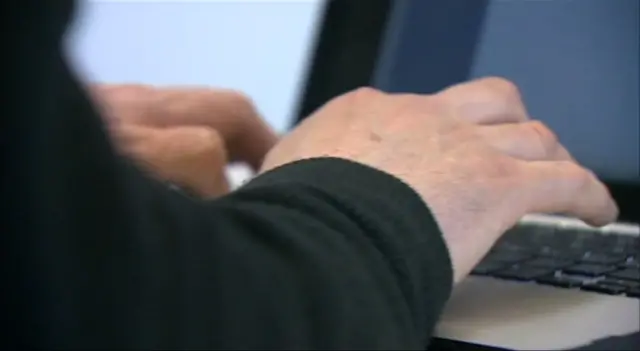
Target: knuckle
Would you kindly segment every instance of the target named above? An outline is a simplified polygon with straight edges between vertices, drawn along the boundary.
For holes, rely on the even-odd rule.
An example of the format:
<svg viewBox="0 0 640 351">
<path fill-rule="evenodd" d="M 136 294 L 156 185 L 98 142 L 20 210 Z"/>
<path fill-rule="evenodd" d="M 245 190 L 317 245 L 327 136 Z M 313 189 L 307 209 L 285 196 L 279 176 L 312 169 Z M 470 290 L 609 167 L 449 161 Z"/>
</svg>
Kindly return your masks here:
<svg viewBox="0 0 640 351">
<path fill-rule="evenodd" d="M 233 105 L 253 108 L 254 104 L 253 100 L 250 96 L 243 92 L 238 90 L 228 90 L 224 92 L 224 93 L 231 104 Z M 214 91 L 209 91 L 209 93 L 214 95 L 217 93 Z M 215 99 L 210 99 L 213 100 Z"/>
<path fill-rule="evenodd" d="M 369 99 L 378 97 L 382 95 L 381 91 L 371 87 L 367 86 L 363 86 L 355 89 L 348 95 L 351 95 L 357 99 Z"/>
<path fill-rule="evenodd" d="M 196 130 L 194 134 L 195 137 L 198 141 L 198 146 L 195 147 L 194 157 L 201 160 L 206 160 L 207 163 L 212 163 L 212 167 L 222 167 L 226 164 L 228 157 L 225 145 L 225 142 L 221 134 L 214 129 L 210 128 L 202 127 Z"/>
<path fill-rule="evenodd" d="M 570 161 L 563 161 L 564 167 L 566 171 L 567 179 L 570 183 L 569 185 L 577 189 L 585 189 L 589 187 L 593 181 L 594 177 L 593 173 L 581 166 L 574 162 Z"/>
<path fill-rule="evenodd" d="M 223 90 L 225 91 L 208 90 L 205 101 L 209 101 L 212 105 L 217 103 L 215 102 L 220 100 L 220 96 L 222 96 L 224 100 L 224 110 L 237 121 L 235 123 L 241 124 L 252 123 L 259 118 L 259 114 L 251 97 L 245 93 L 237 90 Z"/>
<path fill-rule="evenodd" d="M 548 127 L 543 123 L 539 121 L 534 121 L 527 123 L 527 127 L 530 132 L 538 141 L 542 149 L 547 155 L 553 152 L 557 149 L 559 142 L 557 135 Z"/>
<path fill-rule="evenodd" d="M 519 169 L 516 164 L 512 159 L 505 157 L 500 157 L 495 160 L 493 171 L 493 175 L 494 177 L 503 179 L 512 178 L 518 175 Z"/>
<path fill-rule="evenodd" d="M 496 154 L 491 157 L 481 159 L 481 165 L 477 168 L 482 171 L 482 176 L 488 179 L 497 180 L 517 179 L 520 175 L 521 170 L 518 163 L 511 158 L 498 154 Z"/>
<path fill-rule="evenodd" d="M 397 109 L 398 113 L 406 117 L 404 121 L 411 121 L 419 123 L 420 127 L 417 128 L 422 128 L 425 121 L 425 119 L 420 117 L 427 115 L 433 116 L 446 115 L 449 107 L 446 102 L 439 96 L 411 93 L 406 93 L 402 94 L 397 94 L 393 96 L 394 102 L 394 107 Z"/>
<path fill-rule="evenodd" d="M 182 145 L 192 153 L 195 154 L 207 154 L 216 153 L 216 154 L 224 152 L 225 146 L 225 142 L 222 136 L 219 132 L 212 128 L 204 127 L 188 126 L 186 127 L 177 127 L 166 129 L 171 135 L 167 135 L 167 140 L 173 140 L 178 145 Z"/>
<path fill-rule="evenodd" d="M 118 107 L 113 105 L 130 104 L 152 92 L 152 88 L 142 85 L 134 85 L 126 84 L 128 85 L 110 84 L 96 84 L 89 87 L 89 91 L 92 98 L 98 103 L 105 105 L 109 105 L 109 107 Z"/>
<path fill-rule="evenodd" d="M 339 95 L 329 101 L 326 106 L 332 106 L 337 108 L 337 106 L 352 105 L 358 106 L 361 105 L 368 105 L 377 100 L 382 96 L 383 96 L 383 92 L 371 87 L 367 86 L 362 86 L 347 92 Z"/>
<path fill-rule="evenodd" d="M 153 97 L 153 96 L 158 90 L 150 86 L 139 84 L 129 84 L 125 85 L 113 85 L 102 88 L 101 92 L 105 98 L 111 102 L 118 103 L 139 103 L 146 102 Z"/>
<path fill-rule="evenodd" d="M 491 90 L 499 96 L 509 99 L 520 98 L 520 93 L 519 89 L 516 84 L 511 81 L 507 79 L 502 77 L 493 76 L 484 78 L 480 81 L 484 84 L 484 86 Z"/>
<path fill-rule="evenodd" d="M 124 123 L 116 126 L 110 129 L 110 136 L 114 143 L 115 147 L 120 148 L 129 148 L 142 142 L 152 140 L 156 137 L 157 131 L 151 128 L 142 127 L 135 124 Z"/>
<path fill-rule="evenodd" d="M 404 93 L 406 94 L 395 95 L 400 98 L 408 104 L 413 104 L 421 110 L 427 109 L 437 111 L 440 113 L 444 113 L 445 109 L 449 103 L 446 99 L 443 99 L 441 95 L 426 94 L 410 93 Z"/>
<path fill-rule="evenodd" d="M 207 149 L 216 150 L 223 148 L 224 144 L 224 140 L 219 132 L 212 128 L 203 127 L 199 127 L 194 129 L 194 133 L 197 139 L 201 142 L 203 146 L 207 148 Z"/>
<path fill-rule="evenodd" d="M 128 84 L 126 85 L 119 86 L 117 85 L 112 88 L 117 90 L 119 87 L 121 91 L 124 94 L 142 94 L 153 93 L 157 89 L 149 85 L 141 84 Z"/>
</svg>

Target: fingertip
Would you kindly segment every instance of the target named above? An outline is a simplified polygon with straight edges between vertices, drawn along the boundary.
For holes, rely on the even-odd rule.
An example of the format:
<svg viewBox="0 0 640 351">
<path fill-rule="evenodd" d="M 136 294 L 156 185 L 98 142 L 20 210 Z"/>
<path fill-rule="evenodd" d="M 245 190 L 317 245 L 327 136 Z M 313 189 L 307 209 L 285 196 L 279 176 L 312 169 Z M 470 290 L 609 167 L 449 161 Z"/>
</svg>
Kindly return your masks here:
<svg viewBox="0 0 640 351">
<path fill-rule="evenodd" d="M 593 172 L 571 161 L 563 160 L 559 161 L 540 161 L 528 163 L 526 168 L 529 175 L 526 179 L 530 187 L 530 193 L 534 203 L 532 211 L 546 213 L 559 213 L 578 218 L 590 225 L 598 227 L 604 226 L 617 220 L 619 213 L 619 208 L 613 199 L 609 190 L 598 178 Z"/>
<path fill-rule="evenodd" d="M 586 223 L 595 227 L 603 227 L 617 221 L 620 211 L 618 206 L 605 185 L 598 180 L 594 174 L 594 181 L 599 185 L 601 194 L 600 198 L 603 199 L 601 207 L 595 206 L 591 216 L 583 219 Z"/>
<path fill-rule="evenodd" d="M 594 226 L 601 227 L 605 226 L 614 222 L 618 219 L 619 215 L 619 209 L 616 203 L 612 199 L 605 209 L 602 213 L 602 217 L 598 220 L 592 222 L 594 223 L 588 223 Z"/>
</svg>

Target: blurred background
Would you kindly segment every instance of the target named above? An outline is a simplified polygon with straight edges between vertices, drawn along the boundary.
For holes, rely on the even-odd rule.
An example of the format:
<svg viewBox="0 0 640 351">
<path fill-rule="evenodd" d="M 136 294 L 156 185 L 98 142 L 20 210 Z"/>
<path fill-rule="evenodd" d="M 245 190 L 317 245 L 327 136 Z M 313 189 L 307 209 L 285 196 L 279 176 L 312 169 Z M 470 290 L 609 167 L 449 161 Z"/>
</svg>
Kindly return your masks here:
<svg viewBox="0 0 640 351">
<path fill-rule="evenodd" d="M 88 79 L 103 82 L 125 82 L 167 85 L 204 85 L 239 89 L 251 96 L 266 119 L 279 131 L 283 131 L 289 126 L 305 71 L 307 58 L 313 45 L 316 25 L 322 10 L 322 1 L 318 0 L 173 0 L 169 1 L 127 0 L 82 0 L 78 20 L 70 35 L 69 48 L 76 65 Z"/>
<path fill-rule="evenodd" d="M 170 0 L 83 0 L 79 18 L 69 37 L 69 48 L 77 67 L 87 79 L 102 82 L 129 82 L 165 85 L 203 85 L 239 89 L 251 96 L 267 121 L 278 131 L 284 131 L 290 126 L 299 101 L 323 8 L 322 0 Z M 480 33 L 467 78 L 494 75 L 506 77 L 518 84 L 532 116 L 547 123 L 579 161 L 608 179 L 640 181 L 640 111 L 638 106 L 640 66 L 640 28 L 639 22 L 640 0 L 490 0 Z M 432 1 L 396 0 L 397 4 L 387 31 L 372 84 L 386 91 L 430 92 L 440 88 L 434 73 L 447 69 L 449 62 L 438 62 L 434 53 L 457 45 L 456 41 L 427 42 L 422 35 L 430 30 L 424 10 Z"/>
</svg>

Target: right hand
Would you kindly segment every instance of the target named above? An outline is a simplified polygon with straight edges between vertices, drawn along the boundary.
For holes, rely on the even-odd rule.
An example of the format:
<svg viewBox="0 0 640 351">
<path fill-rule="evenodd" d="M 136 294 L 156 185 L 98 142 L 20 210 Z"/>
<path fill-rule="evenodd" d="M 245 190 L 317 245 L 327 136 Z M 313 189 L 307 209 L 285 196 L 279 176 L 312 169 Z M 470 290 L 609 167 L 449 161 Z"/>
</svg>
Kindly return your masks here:
<svg viewBox="0 0 640 351">
<path fill-rule="evenodd" d="M 618 210 L 607 189 L 592 173 L 576 163 L 550 130 L 540 123 L 530 120 L 516 88 L 511 82 L 498 78 L 487 78 L 451 87 L 435 95 L 388 94 L 368 88 L 362 88 L 333 99 L 280 141 L 268 154 L 263 165 L 263 171 L 297 160 L 320 157 L 337 157 L 361 163 L 386 172 L 402 180 L 416 191 L 430 208 L 441 229 L 450 253 L 454 271 L 454 282 L 458 282 L 466 276 L 488 251 L 498 238 L 524 215 L 530 213 L 561 213 L 578 217 L 593 225 L 604 225 L 616 220 Z"/>
</svg>

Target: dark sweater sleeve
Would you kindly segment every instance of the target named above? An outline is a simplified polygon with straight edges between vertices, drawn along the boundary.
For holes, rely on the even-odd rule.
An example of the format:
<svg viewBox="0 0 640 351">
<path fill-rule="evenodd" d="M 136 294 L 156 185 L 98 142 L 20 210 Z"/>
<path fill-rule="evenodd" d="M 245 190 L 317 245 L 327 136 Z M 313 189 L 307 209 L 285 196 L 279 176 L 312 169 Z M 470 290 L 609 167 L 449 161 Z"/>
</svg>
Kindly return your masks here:
<svg viewBox="0 0 640 351">
<path fill-rule="evenodd" d="M 418 195 L 396 178 L 366 166 L 339 159 L 315 159 L 296 162 L 265 173 L 232 194 L 211 202 L 194 201 L 166 189 L 114 154 L 97 115 L 63 60 L 62 36 L 71 8 L 69 1 L 40 1 L 6 12 L 8 64 L 3 66 L 6 90 L 2 132 L 3 154 L 3 240 L 2 251 L 4 342 L 46 348 L 207 349 L 423 349 L 452 287 L 452 271 L 446 248 L 434 219 Z"/>
</svg>

